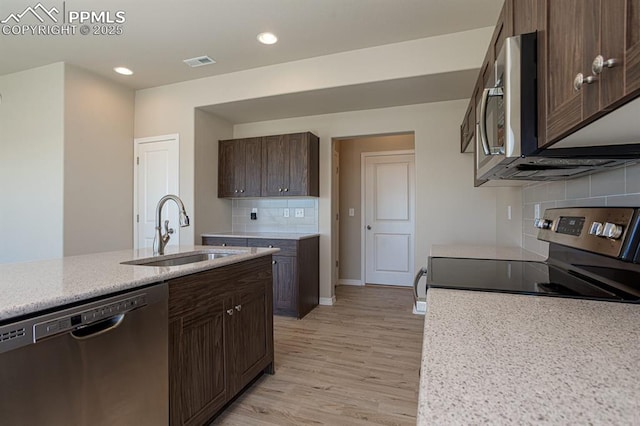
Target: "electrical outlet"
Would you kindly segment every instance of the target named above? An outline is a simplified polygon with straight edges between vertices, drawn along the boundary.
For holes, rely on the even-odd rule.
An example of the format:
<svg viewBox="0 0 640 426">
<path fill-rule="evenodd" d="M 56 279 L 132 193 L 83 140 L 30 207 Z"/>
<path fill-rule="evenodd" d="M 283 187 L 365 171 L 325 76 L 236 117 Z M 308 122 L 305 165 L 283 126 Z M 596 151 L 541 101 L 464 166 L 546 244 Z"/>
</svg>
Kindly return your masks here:
<svg viewBox="0 0 640 426">
<path fill-rule="evenodd" d="M 252 208 L 251 212 L 254 213 L 256 213 L 257 215 L 258 210 L 257 208 Z"/>
<path fill-rule="evenodd" d="M 348 213 L 350 217 L 353 217 L 355 214 L 355 209 L 353 208 L 349 208 Z"/>
<path fill-rule="evenodd" d="M 283 212 L 283 216 L 286 218 L 289 218 L 290 216 L 290 212 L 289 208 L 284 208 Z"/>
<path fill-rule="evenodd" d="M 295 217 L 298 218 L 304 218 L 304 208 L 296 208 L 295 211 Z"/>
</svg>

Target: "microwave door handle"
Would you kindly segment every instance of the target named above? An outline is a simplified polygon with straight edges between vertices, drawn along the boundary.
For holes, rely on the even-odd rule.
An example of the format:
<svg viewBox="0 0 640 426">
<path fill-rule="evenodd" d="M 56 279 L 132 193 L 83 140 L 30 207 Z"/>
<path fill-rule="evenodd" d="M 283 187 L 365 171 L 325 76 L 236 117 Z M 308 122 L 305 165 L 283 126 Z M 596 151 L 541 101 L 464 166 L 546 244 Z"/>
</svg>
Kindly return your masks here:
<svg viewBox="0 0 640 426">
<path fill-rule="evenodd" d="M 487 136 L 486 121 L 487 103 L 488 105 L 489 95 L 492 89 L 485 88 L 483 91 L 482 98 L 480 105 L 479 129 L 480 139 L 482 145 L 483 151 L 486 156 L 492 155 L 491 149 L 490 149 Z"/>
</svg>

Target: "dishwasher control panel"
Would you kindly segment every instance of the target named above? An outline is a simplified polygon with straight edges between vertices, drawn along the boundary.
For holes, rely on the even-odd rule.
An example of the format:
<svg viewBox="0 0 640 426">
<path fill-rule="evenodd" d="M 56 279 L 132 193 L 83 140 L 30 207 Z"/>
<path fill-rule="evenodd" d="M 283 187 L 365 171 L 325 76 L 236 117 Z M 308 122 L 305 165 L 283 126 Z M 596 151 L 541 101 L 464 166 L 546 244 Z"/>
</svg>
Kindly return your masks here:
<svg viewBox="0 0 640 426">
<path fill-rule="evenodd" d="M 83 311 L 59 317 L 40 323 L 34 324 L 34 340 L 37 341 L 57 334 L 86 326 L 130 311 L 146 305 L 147 303 L 145 293 L 116 301 L 112 303 L 106 304 Z"/>
</svg>

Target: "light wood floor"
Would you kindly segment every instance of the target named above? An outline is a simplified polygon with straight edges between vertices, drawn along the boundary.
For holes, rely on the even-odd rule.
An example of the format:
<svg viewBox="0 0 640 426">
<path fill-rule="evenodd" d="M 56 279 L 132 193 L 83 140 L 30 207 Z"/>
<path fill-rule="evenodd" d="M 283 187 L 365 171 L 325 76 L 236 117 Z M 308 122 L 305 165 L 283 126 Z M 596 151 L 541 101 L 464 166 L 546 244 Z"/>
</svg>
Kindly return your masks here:
<svg viewBox="0 0 640 426">
<path fill-rule="evenodd" d="M 212 425 L 415 425 L 423 327 L 423 317 L 412 314 L 412 295 L 410 289 L 372 286 L 361 287 L 339 286 L 337 290 L 337 303 L 333 306 L 319 306 L 302 320 L 276 317 L 274 322 L 276 375 L 262 377 L 219 417 Z"/>
</svg>

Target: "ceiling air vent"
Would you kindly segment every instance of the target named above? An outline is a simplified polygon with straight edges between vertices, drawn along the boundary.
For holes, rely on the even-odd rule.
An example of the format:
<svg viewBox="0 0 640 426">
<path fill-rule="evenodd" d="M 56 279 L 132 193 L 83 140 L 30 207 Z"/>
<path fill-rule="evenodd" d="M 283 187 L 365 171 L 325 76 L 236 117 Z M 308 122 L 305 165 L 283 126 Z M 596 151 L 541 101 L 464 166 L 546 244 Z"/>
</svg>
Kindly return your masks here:
<svg viewBox="0 0 640 426">
<path fill-rule="evenodd" d="M 192 59 L 187 59 L 183 61 L 185 63 L 191 67 L 197 67 L 216 63 L 213 59 L 207 56 L 199 56 L 201 57 L 190 58 Z"/>
</svg>

